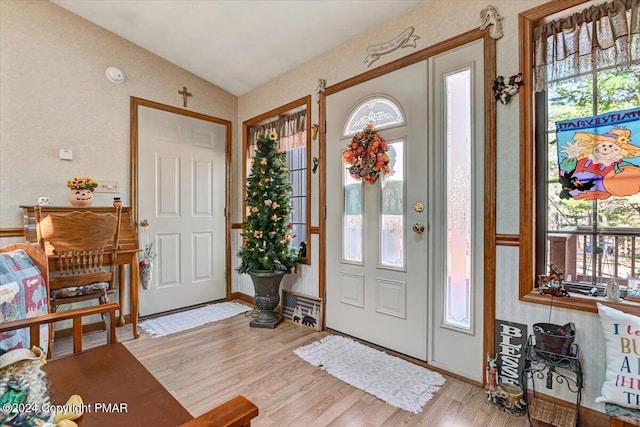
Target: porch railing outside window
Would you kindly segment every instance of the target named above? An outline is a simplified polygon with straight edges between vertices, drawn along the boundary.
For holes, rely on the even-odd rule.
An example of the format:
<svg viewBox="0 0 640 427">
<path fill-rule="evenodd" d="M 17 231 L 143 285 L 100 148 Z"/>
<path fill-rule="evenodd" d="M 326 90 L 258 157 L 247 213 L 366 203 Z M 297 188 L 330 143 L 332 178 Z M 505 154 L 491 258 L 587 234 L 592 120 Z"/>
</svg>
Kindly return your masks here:
<svg viewBox="0 0 640 427">
<path fill-rule="evenodd" d="M 608 281 L 614 279 L 622 286 L 626 286 L 629 277 L 634 277 L 640 274 L 640 228 L 630 228 L 600 227 L 597 233 L 593 233 L 591 227 L 568 227 L 563 230 L 548 233 L 547 260 L 564 271 L 568 290 L 587 293 L 595 286 L 600 294 Z"/>
</svg>

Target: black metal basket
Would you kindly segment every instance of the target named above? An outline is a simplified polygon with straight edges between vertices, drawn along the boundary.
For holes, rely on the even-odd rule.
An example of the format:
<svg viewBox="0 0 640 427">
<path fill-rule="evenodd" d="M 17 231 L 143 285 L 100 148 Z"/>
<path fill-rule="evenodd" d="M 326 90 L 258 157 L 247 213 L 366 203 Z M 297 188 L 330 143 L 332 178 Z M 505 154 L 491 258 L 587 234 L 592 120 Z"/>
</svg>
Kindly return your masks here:
<svg viewBox="0 0 640 427">
<path fill-rule="evenodd" d="M 567 335 L 561 335 L 558 331 L 564 328 L 560 325 L 545 323 L 535 323 L 533 327 L 535 339 L 535 347 L 540 350 L 563 355 L 571 355 L 571 346 L 575 338 L 575 334 Z"/>
</svg>

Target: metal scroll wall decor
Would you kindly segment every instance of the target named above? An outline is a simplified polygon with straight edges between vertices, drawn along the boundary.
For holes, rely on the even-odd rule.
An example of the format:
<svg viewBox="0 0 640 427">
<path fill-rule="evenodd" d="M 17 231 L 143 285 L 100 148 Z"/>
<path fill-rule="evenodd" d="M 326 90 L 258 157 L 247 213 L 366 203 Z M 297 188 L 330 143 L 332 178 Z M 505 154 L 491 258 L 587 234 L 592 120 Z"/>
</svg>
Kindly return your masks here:
<svg viewBox="0 0 640 427">
<path fill-rule="evenodd" d="M 413 35 L 414 29 L 413 27 L 409 27 L 402 32 L 402 33 L 391 40 L 382 44 L 372 45 L 367 48 L 368 56 L 364 59 L 364 63 L 369 67 L 374 63 L 382 56 L 390 53 L 400 48 L 410 47 L 417 48 L 416 42 L 420 37 L 416 35 Z"/>
</svg>

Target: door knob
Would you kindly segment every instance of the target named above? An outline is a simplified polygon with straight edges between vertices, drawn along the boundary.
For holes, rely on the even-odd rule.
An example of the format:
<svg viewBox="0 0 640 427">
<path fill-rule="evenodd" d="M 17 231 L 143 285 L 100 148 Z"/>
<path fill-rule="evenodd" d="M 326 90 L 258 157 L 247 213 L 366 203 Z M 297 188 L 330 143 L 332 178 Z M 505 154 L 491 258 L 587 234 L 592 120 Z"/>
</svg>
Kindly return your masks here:
<svg viewBox="0 0 640 427">
<path fill-rule="evenodd" d="M 144 228 L 149 226 L 149 221 L 146 219 L 144 219 L 140 221 L 139 225 Z"/>
<path fill-rule="evenodd" d="M 418 234 L 422 234 L 423 233 L 425 228 L 423 224 L 419 222 L 415 224 L 414 224 L 412 228 L 413 228 L 413 231 Z"/>
</svg>

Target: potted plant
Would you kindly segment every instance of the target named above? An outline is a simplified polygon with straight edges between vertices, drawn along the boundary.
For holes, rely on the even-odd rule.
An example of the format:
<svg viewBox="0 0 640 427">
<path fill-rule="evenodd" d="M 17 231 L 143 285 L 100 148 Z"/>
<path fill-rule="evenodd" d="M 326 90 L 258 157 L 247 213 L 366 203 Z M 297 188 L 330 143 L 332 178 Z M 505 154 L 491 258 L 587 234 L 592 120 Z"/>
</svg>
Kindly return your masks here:
<svg viewBox="0 0 640 427">
<path fill-rule="evenodd" d="M 261 311 L 249 325 L 254 327 L 275 328 L 283 317 L 272 310 L 278 306 L 280 299 L 279 288 L 282 278 L 295 267 L 298 257 L 297 251 L 290 245 L 293 238 L 290 219 L 291 209 L 290 200 L 291 188 L 285 154 L 278 146 L 278 134 L 272 130 L 267 137 L 261 136 L 257 140 L 256 151 L 246 188 L 246 202 L 249 212 L 243 224 L 243 246 L 237 255 L 242 259 L 237 271 L 241 273 L 249 273 L 255 289 L 255 305 Z"/>
<path fill-rule="evenodd" d="M 93 201 L 93 192 L 98 185 L 94 180 L 88 177 L 74 177 L 73 179 L 67 181 L 67 187 L 71 190 L 68 197 L 71 204 L 76 207 L 83 207 L 90 206 Z"/>
</svg>

